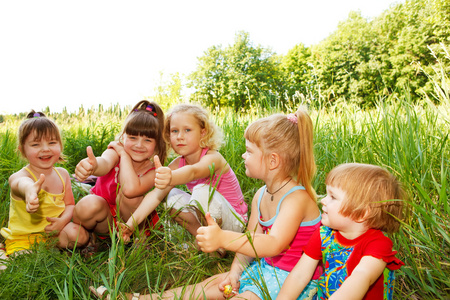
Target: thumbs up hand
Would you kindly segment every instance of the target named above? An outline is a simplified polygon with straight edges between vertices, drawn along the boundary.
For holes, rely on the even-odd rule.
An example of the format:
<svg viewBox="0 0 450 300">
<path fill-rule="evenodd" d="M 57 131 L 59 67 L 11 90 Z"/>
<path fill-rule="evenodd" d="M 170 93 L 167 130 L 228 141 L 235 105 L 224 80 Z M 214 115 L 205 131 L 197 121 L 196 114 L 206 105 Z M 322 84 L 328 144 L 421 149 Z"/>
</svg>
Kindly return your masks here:
<svg viewBox="0 0 450 300">
<path fill-rule="evenodd" d="M 86 180 L 89 176 L 93 174 L 96 169 L 98 165 L 97 160 L 94 154 L 91 145 L 86 148 L 87 155 L 88 157 L 80 161 L 77 165 L 75 171 L 75 175 L 77 179 L 81 182 Z"/>
<path fill-rule="evenodd" d="M 208 211 L 205 216 L 208 226 L 204 226 L 200 227 L 197 231 L 197 237 L 196 235 L 197 242 L 200 248 L 204 252 L 211 252 L 215 251 L 219 248 L 223 248 L 222 241 L 222 236 L 221 238 L 223 232 Z"/>
<path fill-rule="evenodd" d="M 38 195 L 40 191 L 45 180 L 45 175 L 41 173 L 39 178 L 34 184 L 29 186 L 25 192 L 26 209 L 28 213 L 34 213 L 38 210 L 39 206 L 39 200 Z"/>
<path fill-rule="evenodd" d="M 159 189 L 164 189 L 168 186 L 170 185 L 172 178 L 172 170 L 168 167 L 163 167 L 157 155 L 155 155 L 154 158 L 154 163 L 156 171 L 155 180 L 155 187 Z"/>
</svg>

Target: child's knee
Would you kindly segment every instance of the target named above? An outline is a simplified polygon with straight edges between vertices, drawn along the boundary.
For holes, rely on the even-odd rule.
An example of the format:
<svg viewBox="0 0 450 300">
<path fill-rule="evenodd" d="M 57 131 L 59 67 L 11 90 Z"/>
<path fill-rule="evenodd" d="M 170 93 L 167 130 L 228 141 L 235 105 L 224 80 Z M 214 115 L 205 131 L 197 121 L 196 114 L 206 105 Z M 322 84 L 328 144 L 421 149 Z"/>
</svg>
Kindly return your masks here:
<svg viewBox="0 0 450 300">
<path fill-rule="evenodd" d="M 74 214 L 74 220 L 84 220 L 93 218 L 100 215 L 102 211 L 109 210 L 108 205 L 105 200 L 100 201 L 99 199 L 90 196 L 86 196 L 86 197 L 80 200 L 75 206 L 73 216 Z"/>
<path fill-rule="evenodd" d="M 76 242 L 77 247 L 81 247 L 86 245 L 89 241 L 89 235 L 88 231 L 82 226 L 71 222 L 66 225 L 66 226 L 60 234 L 60 241 L 61 247 L 68 248 L 73 248 Z"/>
</svg>

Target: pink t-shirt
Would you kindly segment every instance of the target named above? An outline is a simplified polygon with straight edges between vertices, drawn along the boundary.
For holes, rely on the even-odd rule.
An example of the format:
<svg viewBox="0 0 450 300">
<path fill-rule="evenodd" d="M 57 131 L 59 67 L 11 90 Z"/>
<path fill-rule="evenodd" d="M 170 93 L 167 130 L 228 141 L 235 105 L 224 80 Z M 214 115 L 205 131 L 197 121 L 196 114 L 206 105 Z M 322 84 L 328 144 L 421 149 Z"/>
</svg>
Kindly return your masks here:
<svg viewBox="0 0 450 300">
<path fill-rule="evenodd" d="M 238 214 L 240 214 L 246 222 L 248 221 L 247 212 L 248 208 L 243 196 L 239 183 L 235 174 L 230 165 L 229 171 L 221 175 L 216 190 L 228 201 Z M 211 178 L 207 177 L 203 178 L 189 182 L 186 185 L 191 192 L 196 185 L 203 184 L 209 184 Z M 180 158 L 179 166 L 180 168 L 186 165 L 185 157 Z M 201 155 L 202 158 L 207 152 L 210 148 L 203 148 Z M 216 186 L 217 176 L 215 176 L 212 185 Z"/>
</svg>

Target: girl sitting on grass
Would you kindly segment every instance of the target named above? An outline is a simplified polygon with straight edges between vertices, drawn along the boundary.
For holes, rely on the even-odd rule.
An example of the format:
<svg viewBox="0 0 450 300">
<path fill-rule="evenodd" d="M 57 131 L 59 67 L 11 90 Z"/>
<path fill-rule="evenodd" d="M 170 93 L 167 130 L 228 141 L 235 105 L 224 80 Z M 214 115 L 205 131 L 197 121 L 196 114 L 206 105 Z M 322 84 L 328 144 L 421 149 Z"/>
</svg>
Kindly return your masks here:
<svg viewBox="0 0 450 300">
<path fill-rule="evenodd" d="M 351 163 L 340 165 L 333 169 L 326 178 L 327 196 L 321 200 L 323 207 L 322 226 L 314 234 L 308 244 L 304 249 L 304 254 L 286 280 L 277 299 L 295 299 L 308 284 L 318 264 L 322 259 L 325 270 L 319 281 L 318 299 L 392 299 L 393 289 L 393 270 L 399 269 L 404 263 L 395 257 L 396 251 L 392 250 L 393 243 L 383 232 L 393 232 L 398 230 L 402 213 L 402 202 L 397 199 L 405 199 L 405 194 L 396 178 L 387 171 L 377 166 L 364 164 Z"/>
<path fill-rule="evenodd" d="M 6 240 L 6 249 L 1 243 L 2 259 L 6 259 L 8 255 L 21 253 L 29 251 L 33 244 L 45 241 L 50 238 L 57 238 L 57 246 L 63 249 L 68 248 L 72 249 L 76 243 L 78 247 L 87 244 L 89 238 L 86 230 L 79 225 L 71 222 L 74 208 L 74 199 L 70 177 L 66 169 L 54 166 L 57 162 L 63 162 L 63 147 L 60 132 L 56 124 L 42 113 L 32 110 L 27 116 L 26 120 L 20 125 L 18 135 L 19 144 L 18 148 L 22 156 L 28 161 L 28 165 L 9 177 L 10 195 L 10 206 L 8 226 L 1 229 L 1 234 Z M 4 263 L 1 268 L 5 268 Z"/>
<path fill-rule="evenodd" d="M 130 294 L 128 299 L 202 299 L 225 299 L 236 294 L 236 299 L 275 299 L 285 279 L 302 254 L 302 249 L 312 234 L 320 225 L 321 218 L 319 209 L 315 201 L 315 193 L 311 184 L 315 171 L 315 165 L 313 153 L 313 126 L 309 115 L 302 109 L 295 114 L 276 114 L 269 117 L 260 119 L 249 125 L 245 132 L 246 151 L 243 155 L 247 176 L 263 180 L 266 184 L 258 190 L 253 199 L 250 220 L 245 234 L 221 229 L 208 212 L 206 216 L 208 226 L 199 228 L 197 236 L 198 245 L 204 252 L 212 252 L 221 247 L 230 251 L 236 252 L 230 271 L 213 276 L 200 283 L 166 291 L 161 294 L 146 295 Z M 317 289 L 313 281 L 298 299 L 310 299 Z M 103 286 L 96 289 L 89 287 L 96 296 L 103 297 L 106 290 Z M 318 278 L 321 270 L 317 267 L 314 278 Z"/>
<path fill-rule="evenodd" d="M 87 153 L 88 157 L 80 161 L 76 167 L 75 175 L 79 181 L 83 181 L 91 175 L 99 176 L 95 185 L 91 190 L 90 194 L 84 197 L 76 204 L 74 214 L 74 222 L 80 224 L 89 231 L 104 234 L 108 234 L 117 221 L 117 217 L 127 220 L 139 205 L 147 192 L 154 187 L 155 169 L 152 159 L 156 153 L 163 162 L 166 156 L 166 145 L 162 136 L 164 125 L 164 113 L 157 103 L 144 100 L 136 104 L 127 117 L 117 142 L 112 142 L 100 157 L 95 157 L 91 147 L 87 146 Z M 153 211 L 148 226 L 154 226 L 159 219 L 157 214 Z"/>
<path fill-rule="evenodd" d="M 188 230 L 194 237 L 204 218 L 203 212 L 209 211 L 214 218 L 221 224 L 222 228 L 238 232 L 242 232 L 244 225 L 247 221 L 247 205 L 245 201 L 238 181 L 233 171 L 228 163 L 218 150 L 223 141 L 220 130 L 209 118 L 207 111 L 200 106 L 189 104 L 179 104 L 172 108 L 166 117 L 165 132 L 165 138 L 170 144 L 173 150 L 180 156 L 174 159 L 167 168 L 157 164 L 155 184 L 157 188 L 147 195 L 140 206 L 127 221 L 122 233 L 125 241 L 129 240 L 135 226 L 141 222 L 148 214 L 152 212 L 167 195 L 167 205 L 170 209 L 175 221 Z M 191 193 L 186 192 L 174 187 L 185 184 Z M 217 249 L 220 256 L 224 256 L 226 252 L 222 249 Z M 211 190 L 211 186 L 216 187 L 214 194 Z M 159 159 L 155 159 L 155 163 L 159 163 Z M 214 172 L 211 179 L 211 169 Z"/>
</svg>

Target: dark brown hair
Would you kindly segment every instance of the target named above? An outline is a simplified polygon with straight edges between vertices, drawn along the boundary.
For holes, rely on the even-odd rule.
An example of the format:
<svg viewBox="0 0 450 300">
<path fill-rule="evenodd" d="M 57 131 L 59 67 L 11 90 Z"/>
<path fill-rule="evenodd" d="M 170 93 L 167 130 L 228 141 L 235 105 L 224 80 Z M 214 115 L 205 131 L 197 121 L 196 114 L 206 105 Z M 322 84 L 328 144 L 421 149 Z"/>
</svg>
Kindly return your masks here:
<svg viewBox="0 0 450 300">
<path fill-rule="evenodd" d="M 157 103 L 152 101 L 142 100 L 135 105 L 127 117 L 120 137 L 125 133 L 129 135 L 144 136 L 155 139 L 156 142 L 155 153 L 163 164 L 167 156 L 167 146 L 163 138 L 164 124 L 164 120 L 165 120 L 163 111 Z"/>
<path fill-rule="evenodd" d="M 19 148 L 22 154 L 25 154 L 22 152 L 26 140 L 31 133 L 35 132 L 35 140 L 39 141 L 43 138 L 54 139 L 58 141 L 61 147 L 61 155 L 58 162 L 64 162 L 63 149 L 63 145 L 61 136 L 60 131 L 58 127 L 55 122 L 47 118 L 45 114 L 41 112 L 36 112 L 32 110 L 27 114 L 27 119 L 23 121 L 19 127 L 18 132 L 18 140 Z"/>
</svg>

